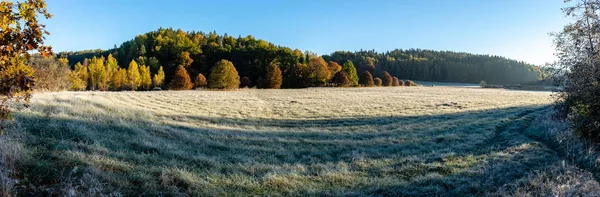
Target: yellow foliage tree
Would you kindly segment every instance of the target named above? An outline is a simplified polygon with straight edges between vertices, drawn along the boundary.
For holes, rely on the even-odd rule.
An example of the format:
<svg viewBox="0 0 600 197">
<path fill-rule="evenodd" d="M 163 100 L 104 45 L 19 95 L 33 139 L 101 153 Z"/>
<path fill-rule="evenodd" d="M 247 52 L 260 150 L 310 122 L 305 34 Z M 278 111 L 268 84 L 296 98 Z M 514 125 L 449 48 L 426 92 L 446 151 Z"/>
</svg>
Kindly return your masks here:
<svg viewBox="0 0 600 197">
<path fill-rule="evenodd" d="M 44 0 L 29 0 L 24 2 L 0 1 L 0 135 L 5 127 L 5 121 L 11 119 L 9 102 L 19 102 L 23 100 L 28 105 L 34 85 L 34 81 L 33 76 L 34 72 L 33 68 L 26 63 L 29 58 L 31 52 L 36 50 L 46 57 L 52 54 L 52 48 L 44 45 L 44 35 L 50 34 L 45 30 L 45 26 L 38 22 L 38 14 L 48 19 L 52 17 L 47 11 Z"/>
<path fill-rule="evenodd" d="M 155 87 L 160 87 L 164 84 L 165 74 L 161 65 L 158 72 L 158 73 L 153 76 L 153 82 Z"/>
<path fill-rule="evenodd" d="M 127 74 L 126 70 L 121 68 L 117 68 L 115 72 L 114 70 L 112 77 L 111 78 L 111 89 L 115 91 L 123 90 L 125 87 L 127 83 Z"/>
<path fill-rule="evenodd" d="M 212 68 L 211 73 L 209 77 L 208 84 L 209 88 L 216 89 L 223 89 L 228 90 L 235 89 L 239 88 L 240 80 L 238 73 L 233 64 L 233 63 L 227 60 L 223 59 L 217 63 L 215 67 Z"/>
<path fill-rule="evenodd" d="M 138 64 L 133 60 L 132 60 L 129 65 L 128 69 L 127 70 L 127 86 L 132 90 L 136 90 L 140 87 L 141 83 L 141 78 Z"/>
<path fill-rule="evenodd" d="M 329 79 L 331 79 L 331 73 L 328 67 L 328 65 L 322 57 L 316 57 L 310 60 L 310 66 L 312 73 L 311 71 L 313 81 L 318 85 L 323 85 L 328 82 Z"/>
<path fill-rule="evenodd" d="M 113 57 L 112 53 L 111 55 L 110 53 L 106 59 L 105 63 L 106 73 L 108 79 L 111 79 L 113 74 L 117 72 L 120 67 L 119 68 L 118 61 Z"/>
<path fill-rule="evenodd" d="M 141 65 L 140 68 L 140 73 L 141 89 L 146 90 L 150 90 L 150 89 L 152 86 L 152 81 L 151 74 L 150 70 L 148 66 Z"/>
</svg>

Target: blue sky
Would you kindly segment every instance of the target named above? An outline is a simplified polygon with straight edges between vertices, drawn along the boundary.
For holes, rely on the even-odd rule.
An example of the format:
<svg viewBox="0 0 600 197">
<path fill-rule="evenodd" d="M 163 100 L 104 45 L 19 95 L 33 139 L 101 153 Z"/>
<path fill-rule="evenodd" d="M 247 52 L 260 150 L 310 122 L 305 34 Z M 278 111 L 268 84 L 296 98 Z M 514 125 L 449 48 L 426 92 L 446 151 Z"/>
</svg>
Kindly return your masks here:
<svg viewBox="0 0 600 197">
<path fill-rule="evenodd" d="M 47 36 L 47 43 L 54 47 L 55 51 L 70 51 L 88 49 L 107 49 L 131 39 L 137 35 L 163 27 L 179 28 L 189 32 L 193 30 L 207 32 L 215 30 L 220 34 L 226 33 L 236 36 L 249 34 L 276 44 L 315 52 L 319 54 L 328 54 L 337 50 L 348 50 L 373 49 L 380 51 L 415 48 L 458 51 L 471 53 L 500 55 L 536 64 L 554 61 L 552 39 L 547 33 L 559 31 L 569 20 L 565 18 L 560 9 L 563 5 L 562 0 L 372 0 L 309 0 L 305 1 L 267 0 L 248 1 L 236 0 L 203 1 L 118 0 L 93 1 L 88 0 L 47 0 L 48 9 L 55 16 L 45 23 L 51 35 Z"/>
</svg>

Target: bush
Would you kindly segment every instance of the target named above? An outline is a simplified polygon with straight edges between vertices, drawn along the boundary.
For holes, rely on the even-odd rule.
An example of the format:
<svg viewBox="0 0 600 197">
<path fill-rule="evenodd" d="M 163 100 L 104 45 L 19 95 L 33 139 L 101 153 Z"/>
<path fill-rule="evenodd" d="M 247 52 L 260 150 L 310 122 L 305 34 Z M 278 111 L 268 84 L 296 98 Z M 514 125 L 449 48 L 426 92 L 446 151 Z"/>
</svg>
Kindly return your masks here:
<svg viewBox="0 0 600 197">
<path fill-rule="evenodd" d="M 273 62 L 269 64 L 267 68 L 266 75 L 264 83 L 263 88 L 270 89 L 278 89 L 281 87 L 282 83 L 282 73 L 280 69 L 278 64 L 274 62 Z"/>
<path fill-rule="evenodd" d="M 382 85 L 385 86 L 392 86 L 392 81 L 393 79 L 390 74 L 386 71 L 384 71 L 381 78 L 382 82 Z"/>
<path fill-rule="evenodd" d="M 215 67 L 213 67 L 208 81 L 208 87 L 214 89 L 221 89 L 226 90 L 237 89 L 240 83 L 240 79 L 238 73 L 233 64 L 234 63 L 224 59 L 216 63 Z"/>
<path fill-rule="evenodd" d="M 379 78 L 375 78 L 374 81 L 374 85 L 377 86 L 382 86 L 382 80 Z"/>
<path fill-rule="evenodd" d="M 35 85 L 36 89 L 40 90 L 49 91 L 58 91 L 65 90 L 69 88 L 73 88 L 71 83 L 76 83 L 74 89 L 80 89 L 82 85 L 85 90 L 85 83 L 76 76 L 71 76 L 71 71 L 68 65 L 68 61 L 64 58 L 61 58 L 60 61 L 53 57 L 43 58 L 45 57 L 36 55 L 31 58 L 31 64 L 34 70 L 34 75 L 36 80 Z"/>
<path fill-rule="evenodd" d="M 194 83 L 194 87 L 197 88 L 201 88 L 206 86 L 207 85 L 207 81 L 205 77 L 202 73 L 199 73 L 196 77 Z"/>
<path fill-rule="evenodd" d="M 349 87 L 353 84 L 352 83 L 349 78 L 347 73 L 343 71 L 339 71 L 341 72 L 337 72 L 332 79 L 332 83 L 333 83 L 338 87 Z"/>
<path fill-rule="evenodd" d="M 417 84 L 410 80 L 406 80 L 405 85 L 406 86 L 417 86 Z"/>
<path fill-rule="evenodd" d="M 193 85 L 189 76 L 189 75 L 184 66 L 180 65 L 176 70 L 176 71 L 170 84 L 170 89 L 173 90 L 187 90 L 192 89 Z"/>
<path fill-rule="evenodd" d="M 397 77 L 393 77 L 392 80 L 392 86 L 399 86 L 399 79 Z"/>
<path fill-rule="evenodd" d="M 361 85 L 365 87 L 371 87 L 375 86 L 374 82 L 373 77 L 369 71 L 365 71 L 361 74 L 359 82 L 360 84 Z"/>
<path fill-rule="evenodd" d="M 240 88 L 248 88 L 252 87 L 252 81 L 247 77 L 243 77 L 240 81 Z"/>
</svg>

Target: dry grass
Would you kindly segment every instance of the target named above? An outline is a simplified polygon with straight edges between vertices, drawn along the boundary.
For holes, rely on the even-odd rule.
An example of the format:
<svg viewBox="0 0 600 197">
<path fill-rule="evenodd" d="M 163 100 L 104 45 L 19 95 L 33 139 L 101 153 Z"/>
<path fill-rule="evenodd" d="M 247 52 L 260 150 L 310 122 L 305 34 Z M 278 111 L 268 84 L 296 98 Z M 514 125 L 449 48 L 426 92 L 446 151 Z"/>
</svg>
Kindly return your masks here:
<svg viewBox="0 0 600 197">
<path fill-rule="evenodd" d="M 23 145 L 34 159 L 23 167 L 19 175 L 27 178 L 21 185 L 40 185 L 44 188 L 31 188 L 28 192 L 39 194 L 66 194 L 143 195 L 153 196 L 162 195 L 182 196 L 189 195 L 211 196 L 268 195 L 421 195 L 425 196 L 440 195 L 502 195 L 504 191 L 524 186 L 528 181 L 535 178 L 532 174 L 561 162 L 560 155 L 544 144 L 522 133 L 530 126 L 535 116 L 550 103 L 550 93 L 470 88 L 435 87 L 399 87 L 393 88 L 320 88 L 293 90 L 257 90 L 251 89 L 229 92 L 212 91 L 116 92 L 71 92 L 39 94 L 34 97 L 31 108 L 20 110 L 17 119 L 24 131 Z"/>
</svg>

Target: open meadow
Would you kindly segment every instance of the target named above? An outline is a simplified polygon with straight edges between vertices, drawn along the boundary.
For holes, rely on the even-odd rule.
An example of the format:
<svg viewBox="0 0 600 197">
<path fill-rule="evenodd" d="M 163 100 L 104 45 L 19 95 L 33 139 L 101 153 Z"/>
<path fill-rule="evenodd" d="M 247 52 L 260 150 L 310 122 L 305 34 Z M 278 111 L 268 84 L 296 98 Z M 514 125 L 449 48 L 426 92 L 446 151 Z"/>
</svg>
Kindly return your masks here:
<svg viewBox="0 0 600 197">
<path fill-rule="evenodd" d="M 147 196 L 172 196 L 323 195 L 359 195 L 392 196 L 403 195 L 436 196 L 503 195 L 526 186 L 534 173 L 560 163 L 559 155 L 544 144 L 529 137 L 532 122 L 537 115 L 547 111 L 551 102 L 550 92 L 534 92 L 493 89 L 447 87 L 396 87 L 392 88 L 321 88 L 277 90 L 243 89 L 231 92 L 215 91 L 105 92 L 69 92 L 36 94 L 29 108 L 21 108 L 7 134 L 16 139 L 24 153 L 17 158 L 23 179 L 18 185 L 38 185 L 38 188 L 22 187 L 21 194 L 48 194 L 61 195 L 75 192 L 82 194 L 108 193 L 115 191 L 126 196 L 140 194 Z"/>
</svg>

